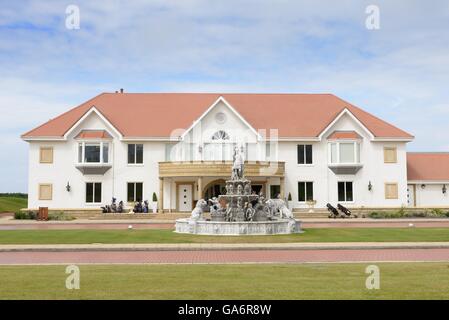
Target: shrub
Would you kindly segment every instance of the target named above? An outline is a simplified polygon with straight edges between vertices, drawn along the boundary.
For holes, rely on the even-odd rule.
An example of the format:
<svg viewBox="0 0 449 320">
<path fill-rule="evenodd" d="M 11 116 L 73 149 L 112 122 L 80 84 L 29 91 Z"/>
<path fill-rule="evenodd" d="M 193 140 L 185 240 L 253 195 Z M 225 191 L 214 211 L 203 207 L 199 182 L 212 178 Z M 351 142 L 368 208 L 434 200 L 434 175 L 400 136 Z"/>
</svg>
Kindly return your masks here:
<svg viewBox="0 0 449 320">
<path fill-rule="evenodd" d="M 28 214 L 29 219 L 34 220 L 38 219 L 37 218 L 37 213 L 33 211 L 29 211 Z"/>
<path fill-rule="evenodd" d="M 429 213 L 425 211 L 416 212 L 416 211 L 414 212 L 409 212 L 405 214 L 405 217 L 410 218 L 424 218 L 429 216 Z"/>
<path fill-rule="evenodd" d="M 153 192 L 152 199 L 153 202 L 157 202 L 157 196 L 155 192 Z"/>
<path fill-rule="evenodd" d="M 405 208 L 402 208 L 397 211 L 389 211 L 369 212 L 368 217 L 376 219 L 400 218 L 424 218 L 429 217 L 427 218 L 436 217 L 449 217 L 449 212 L 444 212 L 440 209 L 435 209 L 419 211 L 414 211 L 406 212 Z"/>
<path fill-rule="evenodd" d="M 402 205 L 401 207 L 396 213 L 397 216 L 399 217 L 403 217 L 405 214 L 405 209 Z"/>
<path fill-rule="evenodd" d="M 289 201 L 292 201 L 292 197 L 290 192 L 289 191 L 288 198 L 287 200 Z"/>
<path fill-rule="evenodd" d="M 27 212 L 18 211 L 14 213 L 14 219 L 20 220 L 25 219 L 26 213 Z"/>
<path fill-rule="evenodd" d="M 36 214 L 35 212 L 31 211 L 18 211 L 14 213 L 14 219 L 21 220 L 35 220 L 37 215 Z"/>
<path fill-rule="evenodd" d="M 435 208 L 430 211 L 436 216 L 439 217 L 439 216 L 443 216 L 445 215 L 443 211 L 442 210 L 438 208 Z"/>
<path fill-rule="evenodd" d="M 54 213 L 50 213 L 48 216 L 48 220 L 61 221 L 63 221 L 74 220 L 75 218 L 69 215 L 64 213 L 65 212 L 56 212 Z"/>
<path fill-rule="evenodd" d="M 370 218 L 377 219 L 391 218 L 394 213 L 390 212 L 378 211 L 380 212 L 374 211 L 376 212 L 370 212 L 368 215 Z"/>
</svg>

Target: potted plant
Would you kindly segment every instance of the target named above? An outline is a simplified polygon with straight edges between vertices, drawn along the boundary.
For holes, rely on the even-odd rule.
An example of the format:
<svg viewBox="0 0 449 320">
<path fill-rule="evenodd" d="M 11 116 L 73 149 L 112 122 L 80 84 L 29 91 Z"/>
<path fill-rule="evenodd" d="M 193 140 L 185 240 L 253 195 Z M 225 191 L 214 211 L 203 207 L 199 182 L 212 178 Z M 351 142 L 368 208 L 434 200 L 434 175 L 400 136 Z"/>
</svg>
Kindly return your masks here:
<svg viewBox="0 0 449 320">
<path fill-rule="evenodd" d="M 290 191 L 288 194 L 287 202 L 288 200 L 288 205 L 289 209 L 292 209 L 292 197 Z"/>
<path fill-rule="evenodd" d="M 157 200 L 158 202 L 157 196 L 155 192 L 153 192 L 152 199 L 152 209 L 153 213 L 157 213 Z"/>
</svg>

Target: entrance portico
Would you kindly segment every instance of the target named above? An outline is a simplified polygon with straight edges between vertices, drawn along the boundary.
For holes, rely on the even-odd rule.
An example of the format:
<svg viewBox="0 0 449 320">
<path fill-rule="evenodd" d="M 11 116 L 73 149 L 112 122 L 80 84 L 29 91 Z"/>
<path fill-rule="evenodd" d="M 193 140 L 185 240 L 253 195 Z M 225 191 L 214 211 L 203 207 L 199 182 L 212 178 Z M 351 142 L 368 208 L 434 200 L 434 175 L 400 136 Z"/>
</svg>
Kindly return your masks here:
<svg viewBox="0 0 449 320">
<path fill-rule="evenodd" d="M 222 192 L 220 187 L 229 177 L 232 165 L 232 161 L 182 161 L 178 162 L 159 162 L 160 200 L 160 205 L 159 209 L 165 211 L 190 211 L 197 200 L 214 196 Z M 245 176 L 253 181 L 254 191 L 262 191 L 265 195 L 269 197 L 269 185 L 279 185 L 280 193 L 282 197 L 284 194 L 284 186 L 285 162 L 252 161 L 245 162 Z M 180 197 L 187 199 L 186 204 L 180 202 Z M 193 199 L 190 208 L 188 199 Z M 185 187 L 190 184 L 193 188 Z"/>
</svg>

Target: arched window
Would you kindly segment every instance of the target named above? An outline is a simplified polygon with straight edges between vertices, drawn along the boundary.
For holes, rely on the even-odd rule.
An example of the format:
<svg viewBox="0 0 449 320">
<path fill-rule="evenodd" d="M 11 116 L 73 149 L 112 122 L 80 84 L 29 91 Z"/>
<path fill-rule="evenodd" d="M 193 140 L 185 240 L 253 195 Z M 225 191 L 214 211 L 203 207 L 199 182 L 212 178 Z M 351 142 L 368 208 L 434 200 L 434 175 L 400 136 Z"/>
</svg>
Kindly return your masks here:
<svg viewBox="0 0 449 320">
<path fill-rule="evenodd" d="M 230 136 L 224 131 L 222 130 L 218 130 L 220 131 L 215 132 L 212 137 L 212 140 L 229 140 L 230 138 Z"/>
</svg>

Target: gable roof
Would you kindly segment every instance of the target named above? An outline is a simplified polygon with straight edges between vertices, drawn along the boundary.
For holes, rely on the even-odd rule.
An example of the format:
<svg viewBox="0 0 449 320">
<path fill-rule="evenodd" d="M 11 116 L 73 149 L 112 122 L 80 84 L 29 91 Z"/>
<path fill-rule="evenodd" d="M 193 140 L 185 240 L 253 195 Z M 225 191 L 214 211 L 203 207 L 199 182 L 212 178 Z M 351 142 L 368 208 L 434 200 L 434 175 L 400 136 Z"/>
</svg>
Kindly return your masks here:
<svg viewBox="0 0 449 320">
<path fill-rule="evenodd" d="M 323 130 L 346 108 L 377 138 L 413 139 L 412 135 L 331 94 L 230 94 L 208 93 L 103 93 L 32 130 L 22 135 L 22 138 L 56 137 L 60 138 L 94 106 L 124 137 L 169 137 L 174 129 L 187 129 L 221 96 L 256 130 L 265 129 L 278 129 L 278 137 L 295 138 L 318 137 Z"/>
<path fill-rule="evenodd" d="M 416 153 L 409 152 L 407 155 L 407 179 L 410 181 L 449 181 L 449 153 Z"/>
<path fill-rule="evenodd" d="M 251 130 L 256 136 L 261 137 L 258 131 L 249 124 L 231 105 L 221 96 L 198 118 L 192 124 L 182 135 L 182 137 L 184 137 L 194 128 L 197 123 L 198 122 L 199 122 L 221 102 L 222 103 L 241 121 L 247 126 L 247 128 Z"/>
</svg>

